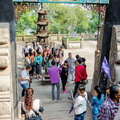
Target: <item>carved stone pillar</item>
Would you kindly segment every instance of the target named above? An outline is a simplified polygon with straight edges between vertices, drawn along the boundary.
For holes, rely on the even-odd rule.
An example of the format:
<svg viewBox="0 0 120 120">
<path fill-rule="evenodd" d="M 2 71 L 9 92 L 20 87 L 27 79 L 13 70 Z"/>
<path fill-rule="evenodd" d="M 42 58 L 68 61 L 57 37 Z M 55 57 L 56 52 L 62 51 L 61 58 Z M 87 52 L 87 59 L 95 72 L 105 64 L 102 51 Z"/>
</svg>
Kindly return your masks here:
<svg viewBox="0 0 120 120">
<path fill-rule="evenodd" d="M 18 101 L 17 94 L 17 83 L 18 85 L 17 78 L 17 74 L 16 53 L 16 49 L 15 32 L 15 21 L 13 0 L 0 0 L 0 120 L 14 120 L 14 117 L 17 117 L 17 104 L 19 100 Z"/>
<path fill-rule="evenodd" d="M 11 55 L 10 57 L 11 53 L 10 40 L 9 23 L 0 23 L 0 119 L 3 120 L 13 120 L 14 118 L 13 119 L 14 114 L 13 109 L 13 93 L 12 78 L 12 74 L 11 70 L 12 72 L 11 61 Z"/>
<path fill-rule="evenodd" d="M 112 29 L 112 34 L 111 43 L 110 56 L 109 54 L 110 58 L 109 60 L 111 75 L 111 79 L 108 83 L 108 86 L 114 84 L 118 83 L 119 81 L 120 83 L 120 25 L 114 25 Z"/>
</svg>

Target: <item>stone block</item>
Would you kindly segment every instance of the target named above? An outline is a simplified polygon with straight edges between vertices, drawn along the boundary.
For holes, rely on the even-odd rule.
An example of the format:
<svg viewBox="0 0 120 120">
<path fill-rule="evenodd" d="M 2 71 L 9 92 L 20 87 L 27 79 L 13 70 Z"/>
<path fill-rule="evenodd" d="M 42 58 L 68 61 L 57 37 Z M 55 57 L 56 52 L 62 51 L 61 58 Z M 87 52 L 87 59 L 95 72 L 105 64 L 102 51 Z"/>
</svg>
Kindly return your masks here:
<svg viewBox="0 0 120 120">
<path fill-rule="evenodd" d="M 5 92 L 10 91 L 10 78 L 11 80 L 10 75 L 5 75 L 7 76 L 0 76 L 0 92 Z"/>
<path fill-rule="evenodd" d="M 117 56 L 115 62 L 119 64 L 120 64 L 120 53 L 118 51 Z"/>
<path fill-rule="evenodd" d="M 7 56 L 0 56 L 0 68 L 5 68 L 9 66 L 9 57 Z"/>
<path fill-rule="evenodd" d="M 0 102 L 0 116 L 5 115 L 10 115 L 11 113 L 11 103 L 9 102 Z"/>
<path fill-rule="evenodd" d="M 0 48 L 0 56 L 8 56 L 9 54 L 9 52 L 8 48 Z"/>
<path fill-rule="evenodd" d="M 3 44 L 7 44 L 9 40 L 9 29 L 7 28 L 0 28 L 0 45 Z"/>
<path fill-rule="evenodd" d="M 115 64 L 114 67 L 115 67 L 115 71 L 116 79 L 116 83 L 119 83 L 120 81 L 120 73 L 119 75 L 120 69 L 120 64 Z"/>
</svg>

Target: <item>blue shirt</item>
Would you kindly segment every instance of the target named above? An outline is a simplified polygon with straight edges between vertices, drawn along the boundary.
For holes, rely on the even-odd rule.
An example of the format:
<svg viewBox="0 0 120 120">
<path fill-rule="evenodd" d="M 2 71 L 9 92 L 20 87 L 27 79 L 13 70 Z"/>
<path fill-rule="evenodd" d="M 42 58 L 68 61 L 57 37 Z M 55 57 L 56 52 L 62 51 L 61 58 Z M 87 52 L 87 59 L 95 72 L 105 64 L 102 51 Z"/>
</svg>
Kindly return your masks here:
<svg viewBox="0 0 120 120">
<path fill-rule="evenodd" d="M 39 56 L 35 56 L 35 63 L 42 63 L 42 56 L 41 55 Z"/>
<path fill-rule="evenodd" d="M 100 108 L 105 99 L 104 96 L 104 94 L 102 94 L 100 100 L 97 98 L 97 96 L 92 97 L 91 105 L 93 106 L 92 110 L 92 114 L 97 115 L 101 114 L 100 113 Z"/>
</svg>

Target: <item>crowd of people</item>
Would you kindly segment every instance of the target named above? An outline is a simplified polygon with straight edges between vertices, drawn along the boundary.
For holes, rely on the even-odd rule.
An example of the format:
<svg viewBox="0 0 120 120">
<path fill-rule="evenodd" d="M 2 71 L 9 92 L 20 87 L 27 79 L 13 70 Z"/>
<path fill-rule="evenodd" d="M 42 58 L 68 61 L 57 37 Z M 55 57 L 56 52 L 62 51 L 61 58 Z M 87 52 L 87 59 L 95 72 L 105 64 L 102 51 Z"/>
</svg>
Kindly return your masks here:
<svg viewBox="0 0 120 120">
<path fill-rule="evenodd" d="M 92 97 L 91 104 L 88 100 L 87 94 L 85 90 L 85 87 L 87 83 L 86 80 L 87 80 L 86 63 L 85 64 L 86 59 L 77 55 L 76 54 L 76 59 L 74 59 L 71 52 L 68 53 L 68 57 L 65 61 L 64 58 L 64 53 L 62 45 L 59 49 L 56 47 L 56 43 L 54 43 L 52 49 L 49 49 L 46 45 L 43 50 L 42 47 L 39 43 L 40 42 L 36 42 L 36 46 L 34 51 L 31 47 L 30 47 L 28 43 L 26 43 L 22 50 L 22 55 L 24 59 L 24 67 L 21 73 L 21 87 L 23 88 L 22 95 L 24 99 L 22 106 L 22 114 L 26 114 L 25 115 L 26 120 L 40 120 L 42 119 L 38 113 L 41 112 L 41 114 L 44 110 L 44 109 L 40 100 L 36 99 L 33 98 L 34 90 L 29 86 L 32 76 L 36 76 L 36 79 L 40 79 L 42 74 L 44 74 L 42 72 L 44 69 L 44 73 L 49 75 L 52 88 L 52 100 L 55 101 L 59 101 L 61 100 L 60 96 L 61 92 L 60 87 L 60 80 L 62 83 L 62 92 L 64 95 L 67 91 L 66 90 L 66 84 L 70 82 L 70 81 L 74 81 L 74 90 L 73 94 L 69 99 L 74 98 L 73 103 L 73 107 L 75 111 L 75 113 L 74 120 L 83 120 L 87 110 L 87 104 L 91 107 L 91 111 L 93 120 L 120 120 L 120 116 L 119 119 L 116 119 L 116 114 L 119 109 L 120 101 L 119 103 L 120 95 L 120 86 L 119 84 L 111 86 L 107 91 L 107 95 L 102 94 L 101 89 L 99 86 L 95 86 L 94 89 L 94 96 Z M 55 85 L 57 89 L 57 97 L 55 97 Z M 117 117 L 119 116 L 118 114 Z"/>
</svg>

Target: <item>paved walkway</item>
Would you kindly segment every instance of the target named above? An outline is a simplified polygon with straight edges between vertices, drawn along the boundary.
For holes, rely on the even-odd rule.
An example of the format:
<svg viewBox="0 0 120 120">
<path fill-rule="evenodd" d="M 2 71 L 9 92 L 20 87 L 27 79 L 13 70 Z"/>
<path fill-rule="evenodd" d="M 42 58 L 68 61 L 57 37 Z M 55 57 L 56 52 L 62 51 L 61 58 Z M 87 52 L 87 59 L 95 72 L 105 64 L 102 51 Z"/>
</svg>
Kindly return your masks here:
<svg viewBox="0 0 120 120">
<path fill-rule="evenodd" d="M 51 85 L 41 85 L 41 81 L 39 81 L 35 79 L 33 79 L 32 87 L 35 91 L 35 93 L 34 97 L 40 99 L 42 102 L 45 109 L 45 111 L 43 115 L 42 116 L 43 120 L 73 120 L 74 116 L 74 112 L 73 112 L 69 115 L 68 113 L 71 106 L 72 101 L 67 98 L 70 96 L 70 91 L 73 90 L 74 86 L 73 82 L 68 83 L 66 89 L 67 87 L 67 93 L 63 94 L 61 92 L 61 101 L 59 102 L 53 102 L 51 99 Z M 77 54 L 78 54 L 82 57 L 84 57 L 88 60 L 86 62 L 87 64 L 87 68 L 89 83 L 86 87 L 87 92 L 90 92 L 91 87 L 91 83 L 92 83 L 91 79 L 93 75 L 94 63 L 94 52 L 96 44 L 96 41 L 85 41 L 84 45 L 84 49 L 74 49 L 64 50 L 65 52 L 65 58 L 67 58 L 68 51 L 73 53 L 73 57 Z M 21 62 L 21 52 L 22 46 L 25 44 L 24 43 L 19 43 L 21 42 L 17 43 L 17 45 L 18 53 L 17 51 L 18 63 L 18 68 L 21 68 L 22 63 Z M 92 120 L 91 115 L 91 111 L 89 107 L 88 106 L 86 117 L 85 115 L 85 120 Z M 58 42 L 56 43 L 59 45 L 62 43 Z M 21 88 L 18 84 L 18 86 L 21 92 Z M 20 92 L 19 95 L 21 94 Z"/>
</svg>

